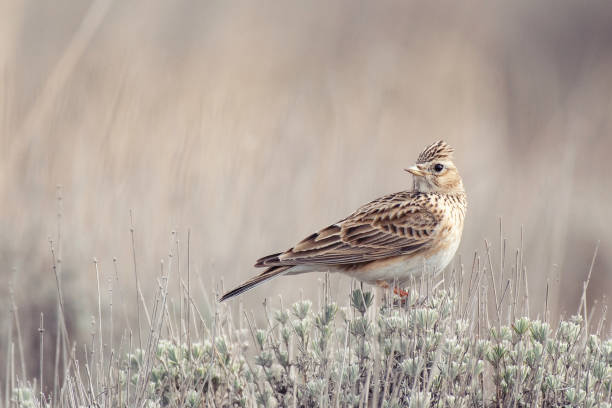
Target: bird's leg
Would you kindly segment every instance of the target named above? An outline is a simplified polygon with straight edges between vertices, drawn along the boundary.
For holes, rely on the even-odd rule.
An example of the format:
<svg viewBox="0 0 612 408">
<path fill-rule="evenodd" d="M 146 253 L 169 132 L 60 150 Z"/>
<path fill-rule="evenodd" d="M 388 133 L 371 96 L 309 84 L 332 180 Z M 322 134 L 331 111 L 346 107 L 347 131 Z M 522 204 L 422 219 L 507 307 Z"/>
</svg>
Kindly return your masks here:
<svg viewBox="0 0 612 408">
<path fill-rule="evenodd" d="M 394 294 L 399 296 L 400 298 L 400 304 L 404 306 L 405 302 L 409 299 L 410 292 L 404 290 L 400 288 L 394 284 L 393 288 L 393 292 Z M 386 281 L 380 280 L 376 282 L 376 286 L 377 286 L 386 290 L 391 288 L 390 284 Z"/>
<path fill-rule="evenodd" d="M 399 299 L 397 305 L 400 307 L 404 307 L 410 304 L 410 292 L 404 290 L 397 286 L 395 286 L 394 289 L 394 294 L 398 295 Z"/>
<path fill-rule="evenodd" d="M 395 287 L 394 289 L 394 293 L 402 298 L 409 296 L 410 293 L 408 291 L 404 291 L 404 290 L 398 287 Z"/>
</svg>

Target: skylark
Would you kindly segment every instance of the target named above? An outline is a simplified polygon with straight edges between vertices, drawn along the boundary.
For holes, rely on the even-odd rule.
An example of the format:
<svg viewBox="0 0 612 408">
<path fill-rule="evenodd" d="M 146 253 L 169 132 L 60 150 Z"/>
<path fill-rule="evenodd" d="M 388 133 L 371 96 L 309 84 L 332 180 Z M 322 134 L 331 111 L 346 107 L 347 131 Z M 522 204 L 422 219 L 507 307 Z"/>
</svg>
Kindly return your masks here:
<svg viewBox="0 0 612 408">
<path fill-rule="evenodd" d="M 384 196 L 364 205 L 347 217 L 309 236 L 287 251 L 269 255 L 258 260 L 254 267 L 265 267 L 265 271 L 223 295 L 220 301 L 233 297 L 275 277 L 317 271 L 341 272 L 363 282 L 384 287 L 395 285 L 402 287 L 424 274 L 437 274 L 447 266 L 453 257 L 460 243 L 467 206 L 466 196 L 461 177 L 452 161 L 453 149 L 443 141 L 438 141 L 425 149 L 419 156 L 415 165 L 407 169 L 414 177 L 413 189 Z"/>
</svg>

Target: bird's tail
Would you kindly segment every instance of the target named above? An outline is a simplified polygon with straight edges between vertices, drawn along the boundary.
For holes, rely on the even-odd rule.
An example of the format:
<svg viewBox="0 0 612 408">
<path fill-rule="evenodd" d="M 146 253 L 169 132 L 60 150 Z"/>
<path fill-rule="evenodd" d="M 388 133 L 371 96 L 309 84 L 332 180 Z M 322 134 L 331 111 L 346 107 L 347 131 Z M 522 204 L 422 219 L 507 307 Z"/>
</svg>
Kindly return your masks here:
<svg viewBox="0 0 612 408">
<path fill-rule="evenodd" d="M 237 287 L 224 294 L 219 300 L 220 303 L 230 298 L 238 295 L 253 288 L 258 285 L 262 283 L 272 279 L 278 276 L 281 276 L 288 272 L 289 269 L 293 267 L 292 265 L 288 266 L 274 266 L 270 267 L 260 274 L 254 277 Z"/>
</svg>

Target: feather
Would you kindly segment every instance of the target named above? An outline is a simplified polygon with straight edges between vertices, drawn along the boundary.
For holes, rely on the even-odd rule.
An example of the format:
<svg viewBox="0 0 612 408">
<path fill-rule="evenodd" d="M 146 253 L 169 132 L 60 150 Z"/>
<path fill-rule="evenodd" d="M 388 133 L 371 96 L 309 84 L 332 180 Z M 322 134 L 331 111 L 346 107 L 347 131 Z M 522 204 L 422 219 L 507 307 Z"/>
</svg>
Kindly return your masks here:
<svg viewBox="0 0 612 408">
<path fill-rule="evenodd" d="M 233 289 L 224 294 L 219 300 L 220 303 L 232 297 L 236 296 L 257 286 L 267 281 L 279 276 L 286 274 L 291 267 L 275 266 L 267 269 L 261 274 L 254 277 L 244 283 Z"/>
</svg>

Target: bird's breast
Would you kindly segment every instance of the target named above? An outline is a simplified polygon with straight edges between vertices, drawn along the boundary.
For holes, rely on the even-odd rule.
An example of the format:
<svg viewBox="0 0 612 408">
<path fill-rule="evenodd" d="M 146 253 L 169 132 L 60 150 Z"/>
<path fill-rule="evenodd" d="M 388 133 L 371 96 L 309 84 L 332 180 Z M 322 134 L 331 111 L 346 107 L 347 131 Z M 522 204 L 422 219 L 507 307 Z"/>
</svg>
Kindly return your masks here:
<svg viewBox="0 0 612 408">
<path fill-rule="evenodd" d="M 442 271 L 452 260 L 457 250 L 461 240 L 464 212 L 448 209 L 435 243 L 426 249 L 414 253 L 387 258 L 361 264 L 355 264 L 343 267 L 339 271 L 361 281 L 374 284 L 385 281 L 392 285 L 395 280 L 402 286 L 407 285 L 424 275 L 435 275 Z"/>
</svg>

